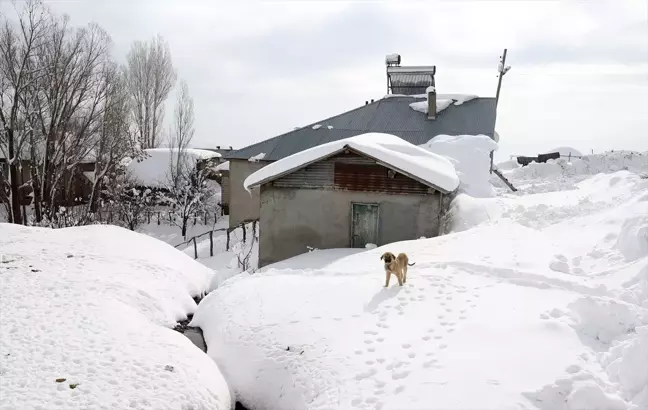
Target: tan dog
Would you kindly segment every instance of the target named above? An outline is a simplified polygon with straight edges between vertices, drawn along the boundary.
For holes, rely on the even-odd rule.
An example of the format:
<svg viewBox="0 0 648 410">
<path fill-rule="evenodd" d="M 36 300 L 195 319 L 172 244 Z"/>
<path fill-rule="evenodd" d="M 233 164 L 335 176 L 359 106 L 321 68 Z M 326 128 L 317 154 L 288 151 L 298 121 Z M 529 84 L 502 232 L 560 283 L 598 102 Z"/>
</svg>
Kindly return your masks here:
<svg viewBox="0 0 648 410">
<path fill-rule="evenodd" d="M 412 266 L 416 263 L 409 264 L 408 262 L 409 260 L 407 254 L 401 253 L 396 257 L 392 252 L 386 252 L 381 256 L 381 260 L 384 260 L 384 265 L 386 276 L 386 280 L 385 287 L 388 287 L 389 285 L 391 275 L 394 274 L 397 278 L 400 286 L 407 282 L 407 276 L 408 266 Z"/>
</svg>

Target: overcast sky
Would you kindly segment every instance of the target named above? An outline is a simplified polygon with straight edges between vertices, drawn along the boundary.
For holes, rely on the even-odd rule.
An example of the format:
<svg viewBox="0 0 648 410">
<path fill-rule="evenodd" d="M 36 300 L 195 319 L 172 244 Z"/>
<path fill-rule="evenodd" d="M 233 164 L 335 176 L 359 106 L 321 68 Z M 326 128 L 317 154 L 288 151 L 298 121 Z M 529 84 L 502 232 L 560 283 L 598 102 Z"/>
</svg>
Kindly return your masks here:
<svg viewBox="0 0 648 410">
<path fill-rule="evenodd" d="M 437 92 L 495 96 L 498 59 L 503 47 L 510 49 L 507 63 L 513 67 L 504 79 L 496 129 L 501 137 L 500 159 L 509 154 L 535 154 L 565 144 L 586 152 L 610 149 L 648 150 L 648 16 L 646 0 L 546 1 L 359 1 L 242 1 L 77 0 L 47 2 L 55 11 L 68 14 L 75 25 L 97 22 L 113 36 L 115 57 L 122 62 L 133 40 L 146 40 L 159 33 L 168 40 L 179 77 L 187 80 L 196 108 L 195 146 L 232 145 L 239 148 L 362 105 L 365 100 L 381 98 L 386 92 L 384 54 L 399 52 L 404 65 L 437 65 Z"/>
</svg>

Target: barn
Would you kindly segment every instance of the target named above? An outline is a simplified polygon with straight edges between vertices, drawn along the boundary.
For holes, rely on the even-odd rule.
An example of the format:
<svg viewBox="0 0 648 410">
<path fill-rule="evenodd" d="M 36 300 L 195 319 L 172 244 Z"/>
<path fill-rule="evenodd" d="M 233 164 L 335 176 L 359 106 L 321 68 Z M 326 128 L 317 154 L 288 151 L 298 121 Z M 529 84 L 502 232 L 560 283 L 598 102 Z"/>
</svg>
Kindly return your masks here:
<svg viewBox="0 0 648 410">
<path fill-rule="evenodd" d="M 454 192 L 459 184 L 459 179 L 452 164 L 448 160 L 393 135 L 378 133 L 367 133 L 314 147 L 269 164 L 249 176 L 244 182 L 245 190 L 259 188 L 260 196 L 259 267 L 307 252 L 308 248 L 335 248 L 364 247 L 369 244 L 379 245 L 405 240 L 439 235 L 441 219 L 448 202 L 448 195 Z"/>
</svg>

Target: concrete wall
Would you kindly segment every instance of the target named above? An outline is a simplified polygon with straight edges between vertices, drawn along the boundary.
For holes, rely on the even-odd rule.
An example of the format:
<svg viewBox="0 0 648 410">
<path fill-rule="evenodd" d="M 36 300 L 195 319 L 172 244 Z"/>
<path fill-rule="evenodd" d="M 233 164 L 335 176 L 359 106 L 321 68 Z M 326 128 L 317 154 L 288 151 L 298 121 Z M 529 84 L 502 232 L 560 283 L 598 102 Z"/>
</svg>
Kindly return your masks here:
<svg viewBox="0 0 648 410">
<path fill-rule="evenodd" d="M 259 188 L 252 189 L 252 196 L 243 186 L 243 182 L 248 176 L 269 163 L 268 161 L 252 162 L 245 160 L 230 159 L 229 188 L 229 226 L 234 227 L 246 220 L 259 219 L 260 207 Z"/>
<path fill-rule="evenodd" d="M 351 202 L 379 203 L 379 245 L 405 240 L 416 239 L 422 236 L 432 237 L 438 234 L 439 192 L 427 195 L 409 194 L 388 194 L 372 192 L 361 192 L 326 189 L 307 189 L 279 188 L 264 184 L 261 191 L 259 267 L 307 252 L 307 246 L 322 248 L 351 247 Z"/>
</svg>

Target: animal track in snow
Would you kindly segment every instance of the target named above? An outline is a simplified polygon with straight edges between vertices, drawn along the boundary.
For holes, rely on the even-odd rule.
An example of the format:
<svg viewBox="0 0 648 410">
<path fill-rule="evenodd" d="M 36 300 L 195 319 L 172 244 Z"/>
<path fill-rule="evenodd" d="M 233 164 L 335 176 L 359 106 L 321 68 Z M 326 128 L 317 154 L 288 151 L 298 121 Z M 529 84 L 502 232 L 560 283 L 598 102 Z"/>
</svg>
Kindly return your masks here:
<svg viewBox="0 0 648 410">
<path fill-rule="evenodd" d="M 398 380 L 405 379 L 410 373 L 410 371 L 408 370 L 405 370 L 401 371 L 396 371 L 392 372 L 392 379 L 394 380 Z"/>
<path fill-rule="evenodd" d="M 359 381 L 364 379 L 369 378 L 377 374 L 377 372 L 374 368 L 370 368 L 358 374 L 355 377 L 355 379 Z"/>
</svg>

